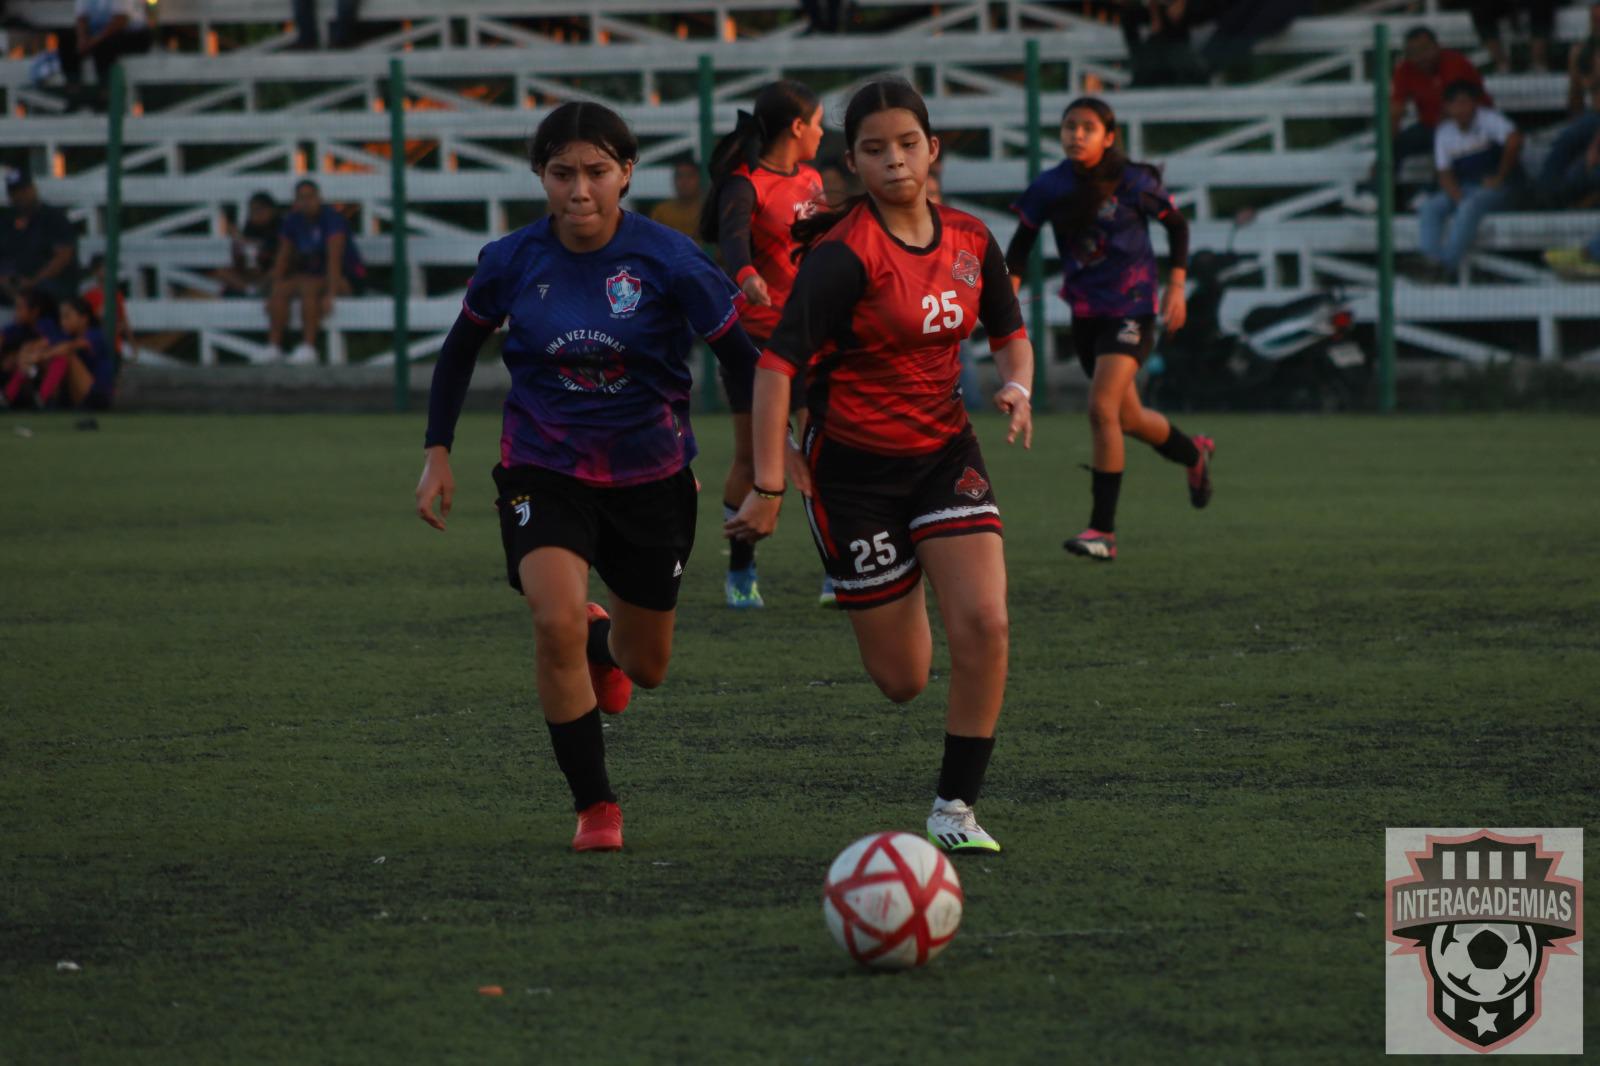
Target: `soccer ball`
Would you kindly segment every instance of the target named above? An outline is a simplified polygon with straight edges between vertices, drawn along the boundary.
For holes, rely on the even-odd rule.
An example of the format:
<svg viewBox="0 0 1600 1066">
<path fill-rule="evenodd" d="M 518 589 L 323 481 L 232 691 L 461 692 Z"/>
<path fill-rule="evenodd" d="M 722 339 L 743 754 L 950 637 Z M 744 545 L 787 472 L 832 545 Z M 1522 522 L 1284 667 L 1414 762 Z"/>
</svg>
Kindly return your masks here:
<svg viewBox="0 0 1600 1066">
<path fill-rule="evenodd" d="M 855 841 L 838 855 L 829 869 L 824 888 L 823 912 L 835 940 L 859 963 L 875 968 L 902 969 L 922 966 L 942 952 L 957 930 L 963 912 L 963 896 L 957 874 L 943 853 L 923 839 L 908 833 L 891 831 L 873 834 Z"/>
<path fill-rule="evenodd" d="M 1432 958 L 1437 973 L 1451 994 L 1476 1003 L 1495 1003 L 1510 997 L 1530 981 L 1538 955 L 1538 943 L 1531 925 L 1509 923 L 1449 923 L 1435 927 L 1432 939 Z"/>
</svg>

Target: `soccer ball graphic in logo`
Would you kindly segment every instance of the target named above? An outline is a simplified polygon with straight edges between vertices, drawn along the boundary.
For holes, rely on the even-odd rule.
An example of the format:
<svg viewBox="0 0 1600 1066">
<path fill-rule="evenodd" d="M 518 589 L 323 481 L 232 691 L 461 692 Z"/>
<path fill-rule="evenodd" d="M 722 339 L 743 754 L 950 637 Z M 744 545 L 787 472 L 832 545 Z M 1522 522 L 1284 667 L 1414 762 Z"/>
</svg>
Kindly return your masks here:
<svg viewBox="0 0 1600 1066">
<path fill-rule="evenodd" d="M 824 888 L 823 913 L 835 940 L 858 962 L 875 968 L 902 969 L 922 966 L 938 955 L 955 935 L 962 915 L 963 897 L 958 877 L 945 855 L 925 840 L 908 833 L 890 831 L 861 838 L 842 851 L 830 867 Z"/>
<path fill-rule="evenodd" d="M 1437 980 L 1442 981 L 1452 995 L 1472 1003 L 1497 1004 L 1515 995 L 1533 978 L 1540 954 L 1536 933 L 1531 926 L 1506 923 L 1445 923 L 1434 928 L 1429 948 L 1429 959 Z"/>
</svg>

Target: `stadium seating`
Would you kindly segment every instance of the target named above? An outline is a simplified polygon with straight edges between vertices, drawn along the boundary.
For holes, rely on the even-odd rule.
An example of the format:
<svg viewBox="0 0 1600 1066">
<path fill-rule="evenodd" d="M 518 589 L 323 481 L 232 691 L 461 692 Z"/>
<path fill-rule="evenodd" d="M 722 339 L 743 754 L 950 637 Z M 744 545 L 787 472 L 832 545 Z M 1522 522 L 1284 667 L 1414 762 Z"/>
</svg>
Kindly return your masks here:
<svg viewBox="0 0 1600 1066">
<path fill-rule="evenodd" d="M 285 199 L 295 175 L 314 171 L 326 198 L 358 213 L 363 253 L 377 266 L 389 262 L 388 116 L 382 113 L 382 85 L 391 55 L 403 55 L 411 98 L 406 134 L 427 154 L 408 174 L 417 358 L 454 317 L 455 298 L 423 289 L 425 267 L 470 267 L 482 242 L 538 202 L 520 145 L 549 105 L 576 96 L 603 100 L 623 112 L 641 135 L 643 154 L 633 193 L 645 201 L 668 195 L 670 160 L 700 144 L 693 73 L 708 54 L 718 74 L 714 123 L 725 130 L 755 87 L 782 73 L 829 85 L 828 112 L 837 115 L 851 82 L 881 72 L 907 73 L 927 89 L 935 123 L 953 147 L 943 176 L 946 196 L 983 216 L 1004 241 L 1013 225 L 1002 204 L 1025 183 L 1026 125 L 1020 66 L 1026 40 L 1038 40 L 1048 76 L 1040 110 L 1048 125 L 1081 88 L 1101 88 L 1118 110 L 1132 154 L 1160 161 L 1179 200 L 1197 218 L 1196 247 L 1219 246 L 1231 237 L 1224 216 L 1246 196 L 1259 206 L 1258 222 L 1232 236 L 1237 249 L 1261 253 L 1261 286 L 1231 294 L 1224 316 L 1233 322 L 1254 305 L 1287 299 L 1318 278 L 1350 285 L 1361 317 L 1372 316 L 1374 228 L 1368 221 L 1332 215 L 1371 166 L 1371 26 L 1381 16 L 1398 35 L 1418 17 L 1362 14 L 1306 19 L 1260 48 L 1274 71 L 1249 84 L 1173 90 L 1125 90 L 1124 47 L 1116 28 L 1029 3 L 925 5 L 873 0 L 863 8 L 905 9 L 909 21 L 891 34 L 798 39 L 793 19 L 757 34 L 741 21 L 793 10 L 788 0 L 729 0 L 706 4 L 614 1 L 539 5 L 538 16 L 587 19 L 587 43 L 560 45 L 506 19 L 528 15 L 525 2 L 471 0 L 441 18 L 437 5 L 408 0 L 368 0 L 362 17 L 402 27 L 349 53 L 281 53 L 291 36 L 278 35 L 225 55 L 158 54 L 125 63 L 135 114 L 127 120 L 123 204 L 139 213 L 124 230 L 123 259 L 133 278 L 130 311 L 140 328 L 198 332 L 202 362 L 258 352 L 263 313 L 255 302 L 179 299 L 207 288 L 206 271 L 227 261 L 219 214 L 263 187 Z M 1403 340 L 1424 352 L 1476 360 L 1526 353 L 1561 357 L 1561 321 L 1600 320 L 1592 287 L 1559 283 L 1532 254 L 1600 228 L 1600 215 L 1492 215 L 1462 286 L 1424 289 L 1402 282 Z M 107 179 L 95 153 L 106 137 L 103 118 L 52 113 L 48 94 L 28 88 L 25 60 L 0 61 L 0 94 L 12 119 L 0 124 L 0 147 L 32 151 L 46 200 L 72 206 L 96 248 L 102 232 Z M 194 24 L 207 33 L 233 24 L 260 24 L 263 5 L 242 0 L 162 0 L 163 25 Z M 1559 75 L 1490 78 L 1499 105 L 1514 113 L 1558 112 L 1566 91 Z M 345 333 L 386 330 L 388 299 L 371 296 L 344 301 L 328 325 L 332 358 L 343 359 Z M 1446 327 L 1489 319 L 1528 324 L 1528 344 L 1492 346 Z M 1446 45 L 1474 46 L 1465 15 L 1429 16 Z M 665 12 L 696 24 L 685 40 L 641 18 Z M 60 16 L 60 2 L 28 0 L 12 6 L 39 22 Z M 1568 41 L 1582 33 L 1582 10 L 1563 10 L 1559 36 Z M 1414 247 L 1415 221 L 1402 215 L 1395 232 L 1399 248 Z M 462 206 L 475 207 L 482 225 L 462 225 Z M 1051 299 L 1050 320 L 1065 321 L 1065 309 Z M 1047 138 L 1047 162 L 1060 156 Z"/>
</svg>

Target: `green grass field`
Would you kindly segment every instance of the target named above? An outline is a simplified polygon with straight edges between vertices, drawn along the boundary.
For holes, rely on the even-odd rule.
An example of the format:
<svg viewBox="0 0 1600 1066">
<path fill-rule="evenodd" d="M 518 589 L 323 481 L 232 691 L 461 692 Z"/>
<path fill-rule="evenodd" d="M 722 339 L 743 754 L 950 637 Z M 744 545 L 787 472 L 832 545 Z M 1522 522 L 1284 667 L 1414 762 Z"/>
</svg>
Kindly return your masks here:
<svg viewBox="0 0 1600 1066">
<path fill-rule="evenodd" d="M 1412 825 L 1584 825 L 1600 805 L 1600 474 L 1592 418 L 1185 418 L 1220 439 L 1215 503 L 1193 513 L 1178 472 L 1143 449 L 1131 452 L 1114 567 L 1065 557 L 1058 543 L 1087 517 L 1087 434 L 1080 416 L 1043 418 L 1033 453 L 1004 447 L 996 420 L 979 425 L 1006 520 L 1013 628 L 1012 680 L 981 814 L 1007 852 L 958 864 L 968 903 L 961 934 L 928 970 L 896 976 L 861 973 L 831 942 L 820 916 L 820 882 L 835 851 L 869 830 L 921 827 L 939 760 L 945 680 L 906 707 L 889 706 L 865 678 L 844 618 L 812 607 L 818 564 L 797 509 L 761 551 L 765 613 L 736 615 L 721 606 L 720 500 L 727 422 L 700 418 L 701 536 L 685 582 L 672 676 L 608 727 L 611 767 L 629 822 L 625 852 L 572 856 L 570 804 L 535 703 L 527 609 L 505 585 L 488 475 L 498 424 L 469 417 L 456 446 L 457 508 L 447 535 L 412 516 L 422 418 L 105 416 L 100 433 L 76 433 L 65 419 L 0 420 L 0 549 L 0 1063 L 1337 1062 L 1377 1060 L 1383 1043 L 1383 828 Z M 1600 1047 L 1600 983 L 1588 966 L 1587 1037 Z"/>
</svg>

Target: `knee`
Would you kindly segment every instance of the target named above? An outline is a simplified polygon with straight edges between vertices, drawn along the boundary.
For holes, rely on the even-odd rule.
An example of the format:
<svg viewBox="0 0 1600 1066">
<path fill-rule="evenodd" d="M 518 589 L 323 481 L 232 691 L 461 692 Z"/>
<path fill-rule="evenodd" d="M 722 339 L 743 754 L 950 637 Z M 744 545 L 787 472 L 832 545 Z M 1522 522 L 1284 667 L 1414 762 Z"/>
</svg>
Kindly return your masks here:
<svg viewBox="0 0 1600 1066">
<path fill-rule="evenodd" d="M 907 673 L 890 676 L 875 676 L 874 681 L 885 697 L 895 704 L 904 704 L 913 700 L 922 693 L 927 683 L 927 676 Z"/>
<path fill-rule="evenodd" d="M 1005 651 L 1009 641 L 1009 621 L 1007 609 L 1003 601 L 976 606 L 950 622 L 950 645 L 953 658 L 977 658 L 988 659 Z"/>
<path fill-rule="evenodd" d="M 645 689 L 655 689 L 663 683 L 668 671 L 669 659 L 664 655 L 645 654 L 647 655 L 629 661 L 623 665 L 625 673 L 636 686 Z"/>
<path fill-rule="evenodd" d="M 566 657 L 576 651 L 581 654 L 587 638 L 587 618 L 584 605 L 555 605 L 544 603 L 532 603 L 533 622 L 537 651 L 542 656 Z"/>
<path fill-rule="evenodd" d="M 1096 430 L 1108 430 L 1119 431 L 1121 427 L 1120 410 L 1120 399 L 1115 397 L 1106 397 L 1092 396 L 1089 405 L 1088 416 L 1092 428 Z"/>
</svg>

